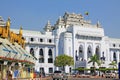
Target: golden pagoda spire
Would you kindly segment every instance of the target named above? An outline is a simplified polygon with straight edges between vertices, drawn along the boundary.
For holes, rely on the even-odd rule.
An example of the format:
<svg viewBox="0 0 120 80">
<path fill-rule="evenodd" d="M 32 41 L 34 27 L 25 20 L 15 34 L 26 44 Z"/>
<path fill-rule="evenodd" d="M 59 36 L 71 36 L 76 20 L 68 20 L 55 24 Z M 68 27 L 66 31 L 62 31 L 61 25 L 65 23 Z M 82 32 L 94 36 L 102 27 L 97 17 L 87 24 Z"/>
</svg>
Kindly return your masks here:
<svg viewBox="0 0 120 80">
<path fill-rule="evenodd" d="M 10 17 L 8 17 L 8 19 L 6 23 L 6 26 L 9 27 L 10 27 Z"/>
<path fill-rule="evenodd" d="M 22 27 L 21 25 L 19 32 L 19 33 L 22 37 L 23 32 L 22 31 Z"/>
</svg>

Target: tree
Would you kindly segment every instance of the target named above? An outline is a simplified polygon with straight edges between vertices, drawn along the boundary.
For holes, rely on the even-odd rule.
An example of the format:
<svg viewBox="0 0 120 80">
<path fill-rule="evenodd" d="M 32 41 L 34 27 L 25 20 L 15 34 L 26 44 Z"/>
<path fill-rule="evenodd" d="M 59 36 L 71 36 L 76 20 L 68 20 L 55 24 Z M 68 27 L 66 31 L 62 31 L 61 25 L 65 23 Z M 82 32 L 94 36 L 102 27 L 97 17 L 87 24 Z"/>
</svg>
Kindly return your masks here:
<svg viewBox="0 0 120 80">
<path fill-rule="evenodd" d="M 66 55 L 62 54 L 64 55 L 60 55 L 55 58 L 54 65 L 58 67 L 63 67 L 63 72 L 64 70 L 64 68 L 67 64 L 69 66 L 74 65 L 74 62 L 73 57 Z"/>
<path fill-rule="evenodd" d="M 112 61 L 109 65 L 110 65 L 114 68 L 112 69 L 117 68 L 117 64 L 116 61 Z"/>
<path fill-rule="evenodd" d="M 95 71 L 96 67 L 95 69 L 95 63 L 97 63 L 98 67 L 100 65 L 100 61 L 98 56 L 95 54 L 94 55 L 90 57 L 90 61 L 88 61 L 88 63 L 92 63 L 93 67 L 93 72 L 95 75 Z"/>
<path fill-rule="evenodd" d="M 112 65 L 114 72 L 116 67 L 117 69 L 117 65 L 116 61 L 112 61 L 109 65 L 111 65 L 111 67 Z"/>
</svg>

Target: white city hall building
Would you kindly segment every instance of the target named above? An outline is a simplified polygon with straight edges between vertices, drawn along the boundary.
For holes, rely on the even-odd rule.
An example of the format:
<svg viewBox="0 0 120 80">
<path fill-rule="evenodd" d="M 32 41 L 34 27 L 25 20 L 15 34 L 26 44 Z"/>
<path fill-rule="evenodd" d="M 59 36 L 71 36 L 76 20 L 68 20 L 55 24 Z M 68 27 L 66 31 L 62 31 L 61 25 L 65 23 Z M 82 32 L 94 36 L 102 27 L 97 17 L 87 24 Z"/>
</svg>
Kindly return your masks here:
<svg viewBox="0 0 120 80">
<path fill-rule="evenodd" d="M 55 69 L 59 69 L 57 68 L 55 68 L 54 63 L 55 57 L 61 54 L 65 54 L 73 57 L 74 59 L 74 66 L 67 66 L 66 65 L 65 70 L 67 73 L 71 72 L 71 69 L 82 67 L 88 68 L 92 67 L 92 64 L 87 62 L 89 61 L 91 56 L 95 54 L 97 54 L 99 58 L 103 63 L 102 62 L 101 67 L 110 67 L 110 65 L 109 65 L 112 61 L 116 61 L 118 63 L 120 60 L 120 39 L 110 38 L 105 35 L 103 27 L 101 26 L 99 22 L 93 25 L 90 20 L 84 20 L 84 18 L 81 14 L 69 13 L 66 12 L 63 17 L 59 17 L 59 18 L 53 26 L 52 27 L 49 21 L 48 22 L 45 27 L 43 32 L 37 31 L 23 30 L 23 35 L 26 41 L 26 50 L 36 57 L 37 59 L 35 66 L 35 70 L 41 72 L 39 71 L 43 71 L 46 73 L 52 73 Z"/>
</svg>

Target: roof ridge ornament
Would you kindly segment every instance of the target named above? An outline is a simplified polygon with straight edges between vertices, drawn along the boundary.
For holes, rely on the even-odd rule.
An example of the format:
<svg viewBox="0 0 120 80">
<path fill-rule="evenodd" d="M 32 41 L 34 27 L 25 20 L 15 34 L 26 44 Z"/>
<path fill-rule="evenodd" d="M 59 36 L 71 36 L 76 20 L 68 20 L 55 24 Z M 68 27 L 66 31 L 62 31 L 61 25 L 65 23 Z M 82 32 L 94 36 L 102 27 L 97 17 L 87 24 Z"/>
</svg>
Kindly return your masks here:
<svg viewBox="0 0 120 80">
<path fill-rule="evenodd" d="M 51 27 L 50 21 L 48 19 L 48 23 L 47 21 L 46 27 Z"/>
<path fill-rule="evenodd" d="M 101 25 L 98 19 L 97 23 L 97 27 L 101 27 Z"/>
<path fill-rule="evenodd" d="M 8 19 L 6 23 L 6 26 L 9 27 L 10 27 L 10 23 L 11 25 L 10 21 L 11 21 L 9 16 Z"/>
<path fill-rule="evenodd" d="M 49 19 L 48 21 L 44 29 L 44 30 L 49 32 L 50 31 L 52 30 L 51 25 Z"/>
</svg>

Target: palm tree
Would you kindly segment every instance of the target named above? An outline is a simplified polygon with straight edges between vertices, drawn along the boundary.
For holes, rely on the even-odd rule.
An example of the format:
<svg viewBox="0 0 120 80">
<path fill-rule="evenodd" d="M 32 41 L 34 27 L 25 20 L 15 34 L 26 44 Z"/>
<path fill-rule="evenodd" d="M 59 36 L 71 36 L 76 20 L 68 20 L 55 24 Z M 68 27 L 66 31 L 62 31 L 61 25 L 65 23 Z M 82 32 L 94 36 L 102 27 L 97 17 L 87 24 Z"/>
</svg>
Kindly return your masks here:
<svg viewBox="0 0 120 80">
<path fill-rule="evenodd" d="M 117 65 L 116 61 L 112 61 L 109 65 L 110 65 L 114 68 L 113 69 L 117 67 Z"/>
<path fill-rule="evenodd" d="M 113 71 L 116 67 L 117 69 L 117 65 L 116 61 L 112 61 L 109 65 L 111 65 L 113 67 Z"/>
<path fill-rule="evenodd" d="M 93 67 L 93 72 L 95 76 L 95 71 L 96 67 L 95 69 L 95 63 L 99 66 L 100 65 L 100 61 L 98 56 L 95 54 L 94 55 L 90 57 L 90 61 L 88 61 L 88 63 L 92 63 Z"/>
</svg>

